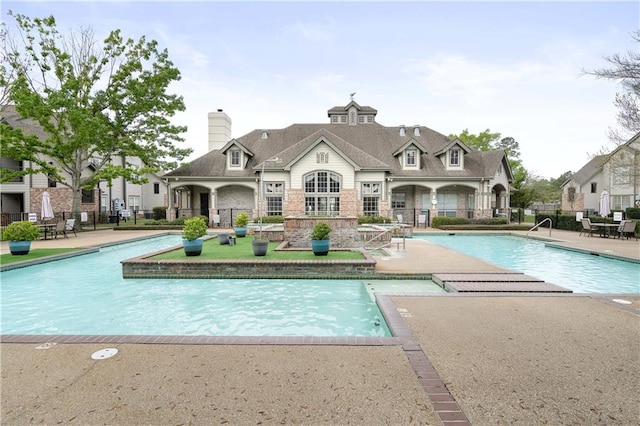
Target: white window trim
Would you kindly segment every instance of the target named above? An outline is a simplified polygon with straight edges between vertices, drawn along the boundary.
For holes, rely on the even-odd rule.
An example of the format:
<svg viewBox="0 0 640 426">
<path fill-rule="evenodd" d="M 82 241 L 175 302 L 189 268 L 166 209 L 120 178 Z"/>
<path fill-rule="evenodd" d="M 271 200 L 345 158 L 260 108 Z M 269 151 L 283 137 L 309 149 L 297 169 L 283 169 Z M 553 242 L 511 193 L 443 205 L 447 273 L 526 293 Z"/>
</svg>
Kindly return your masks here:
<svg viewBox="0 0 640 426">
<path fill-rule="evenodd" d="M 409 148 L 404 151 L 403 158 L 403 167 L 407 169 L 412 169 L 419 168 L 419 159 L 418 150 L 415 148 Z M 410 152 L 414 152 L 414 164 L 409 164 L 408 161 L 408 157 Z"/>
<path fill-rule="evenodd" d="M 230 151 L 229 149 L 228 162 L 228 167 L 231 168 L 242 168 L 243 162 L 243 152 L 239 149 L 231 149 Z M 233 155 L 234 153 L 238 153 L 238 164 L 234 164 L 233 161 Z"/>
<path fill-rule="evenodd" d="M 380 182 L 363 182 L 362 185 L 362 193 L 363 195 L 372 196 L 379 196 L 381 195 L 382 183 Z M 378 185 L 375 189 L 378 191 L 374 191 L 374 186 Z"/>
<path fill-rule="evenodd" d="M 456 148 L 449 150 L 449 166 L 453 168 L 460 168 L 461 166 L 461 150 L 457 148 Z M 457 153 L 457 164 L 452 161 L 454 153 Z"/>
</svg>

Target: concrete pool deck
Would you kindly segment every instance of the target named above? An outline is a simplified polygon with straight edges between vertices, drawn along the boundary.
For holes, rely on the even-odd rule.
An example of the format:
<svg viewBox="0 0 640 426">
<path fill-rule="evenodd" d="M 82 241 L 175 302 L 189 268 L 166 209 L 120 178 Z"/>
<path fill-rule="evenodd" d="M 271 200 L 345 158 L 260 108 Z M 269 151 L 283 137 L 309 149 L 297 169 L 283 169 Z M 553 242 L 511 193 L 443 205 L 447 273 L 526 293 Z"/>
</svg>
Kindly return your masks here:
<svg viewBox="0 0 640 426">
<path fill-rule="evenodd" d="M 128 344 L 57 344 L 42 350 L 34 343 L 1 343 L 1 416 L 3 424 L 45 423 L 108 424 L 362 424 L 370 425 L 395 424 L 639 424 L 640 418 L 640 294 L 610 295 L 464 295 L 444 294 L 418 297 L 390 297 L 416 344 L 383 346 L 282 344 L 234 345 Z M 394 249 L 375 266 L 382 272 L 494 272 L 502 269 L 420 240 L 407 240 L 406 251 Z M 640 243 L 634 240 L 612 240 L 553 230 L 551 237 L 572 248 L 640 260 Z M 78 233 L 78 237 L 34 242 L 34 247 L 83 247 L 100 245 L 150 234 L 137 231 L 95 231 Z M 90 354 L 106 347 L 118 347 L 119 353 L 111 359 L 93 361 Z M 632 304 L 619 304 L 611 299 L 625 299 Z M 547 237 L 547 229 L 533 235 Z M 7 251 L 3 241 L 0 252 Z"/>
</svg>

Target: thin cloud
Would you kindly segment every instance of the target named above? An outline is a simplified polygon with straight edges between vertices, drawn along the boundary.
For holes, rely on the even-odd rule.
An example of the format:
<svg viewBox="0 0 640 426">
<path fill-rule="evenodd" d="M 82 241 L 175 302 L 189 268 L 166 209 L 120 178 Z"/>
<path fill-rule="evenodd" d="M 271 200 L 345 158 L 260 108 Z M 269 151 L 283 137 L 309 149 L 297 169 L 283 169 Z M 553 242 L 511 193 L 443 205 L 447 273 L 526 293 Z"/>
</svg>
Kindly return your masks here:
<svg viewBox="0 0 640 426">
<path fill-rule="evenodd" d="M 298 21 L 289 27 L 289 31 L 300 36 L 304 40 L 316 42 L 324 42 L 332 40 L 335 26 L 332 20 L 327 20 L 323 23 L 314 23 Z"/>
</svg>

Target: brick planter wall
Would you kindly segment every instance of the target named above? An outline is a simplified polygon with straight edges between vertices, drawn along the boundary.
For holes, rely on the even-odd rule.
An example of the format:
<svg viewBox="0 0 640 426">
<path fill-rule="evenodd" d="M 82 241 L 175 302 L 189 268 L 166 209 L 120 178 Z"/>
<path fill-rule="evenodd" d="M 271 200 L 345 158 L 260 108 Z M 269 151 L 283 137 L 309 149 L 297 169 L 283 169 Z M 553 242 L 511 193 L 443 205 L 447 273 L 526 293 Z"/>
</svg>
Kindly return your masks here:
<svg viewBox="0 0 640 426">
<path fill-rule="evenodd" d="M 243 278 L 247 277 L 264 278 L 332 278 L 355 278 L 375 274 L 375 260 L 367 256 L 364 260 L 308 261 L 228 260 L 222 261 L 193 259 L 188 261 L 166 260 L 150 260 L 143 257 L 129 259 L 122 262 L 123 278 L 155 278 L 159 277 L 174 278 Z"/>
<path fill-rule="evenodd" d="M 324 217 L 298 216 L 289 216 L 284 218 L 284 240 L 289 242 L 289 247 L 296 248 L 311 248 L 311 242 L 310 236 L 316 222 L 326 222 L 333 230 L 330 235 L 331 247 L 336 248 L 356 248 L 362 245 L 361 239 L 358 234 L 358 219 L 354 216 Z"/>
</svg>

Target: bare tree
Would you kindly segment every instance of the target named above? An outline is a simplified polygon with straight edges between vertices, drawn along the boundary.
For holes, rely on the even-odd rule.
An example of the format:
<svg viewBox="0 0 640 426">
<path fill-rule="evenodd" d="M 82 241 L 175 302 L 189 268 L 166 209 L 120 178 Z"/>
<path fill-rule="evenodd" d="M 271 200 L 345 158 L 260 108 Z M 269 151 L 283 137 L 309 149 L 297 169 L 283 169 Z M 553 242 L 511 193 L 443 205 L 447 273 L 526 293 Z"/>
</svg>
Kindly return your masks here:
<svg viewBox="0 0 640 426">
<path fill-rule="evenodd" d="M 603 58 L 612 66 L 610 67 L 593 70 L 583 70 L 584 73 L 594 76 L 599 79 L 605 79 L 618 81 L 623 89 L 624 93 L 617 93 L 613 104 L 618 108 L 617 121 L 617 127 L 609 129 L 609 138 L 617 147 L 627 141 L 634 135 L 640 131 L 640 50 L 635 51 L 628 51 L 626 55 L 616 54 Z M 632 33 L 632 38 L 635 42 L 640 44 L 640 29 Z"/>
</svg>

